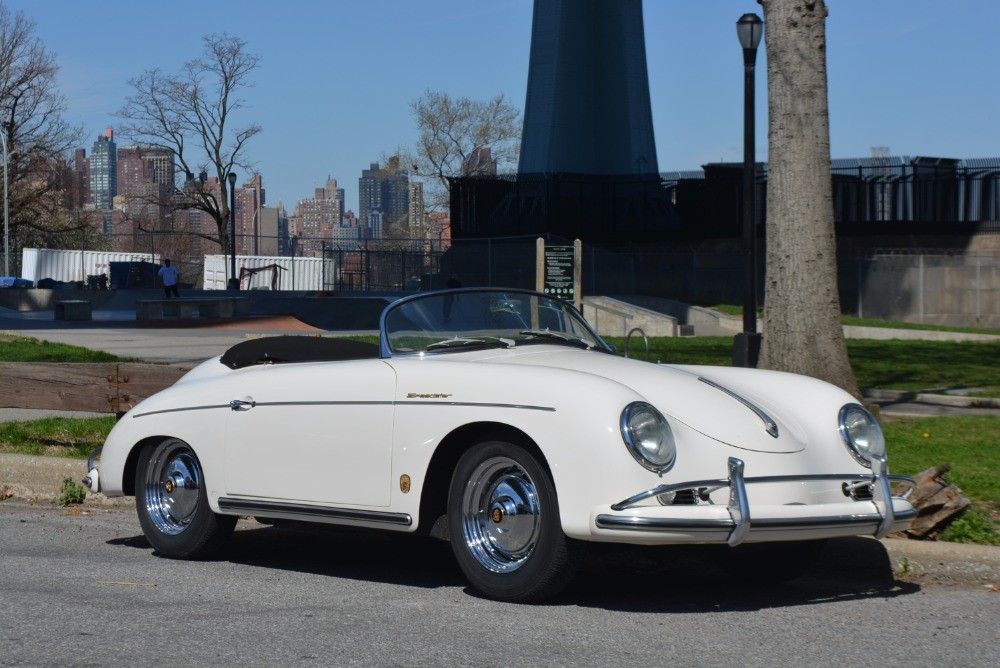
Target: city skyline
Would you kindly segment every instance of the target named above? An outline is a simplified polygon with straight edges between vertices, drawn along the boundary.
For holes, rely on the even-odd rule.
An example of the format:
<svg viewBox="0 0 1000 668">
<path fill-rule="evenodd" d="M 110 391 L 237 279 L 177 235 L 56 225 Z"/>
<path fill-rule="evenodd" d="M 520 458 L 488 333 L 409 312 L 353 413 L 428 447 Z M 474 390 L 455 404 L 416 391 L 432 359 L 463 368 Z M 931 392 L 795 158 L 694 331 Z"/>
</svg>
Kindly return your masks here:
<svg viewBox="0 0 1000 668">
<path fill-rule="evenodd" d="M 201 35 L 224 30 L 247 40 L 252 51 L 262 54 L 262 67 L 246 97 L 249 107 L 241 120 L 261 123 L 265 131 L 250 144 L 249 155 L 263 176 L 270 206 L 291 208 L 331 176 L 345 187 L 347 209 L 359 210 L 357 178 L 368 165 L 401 145 L 413 145 L 417 134 L 407 104 L 428 89 L 485 100 L 501 92 L 523 111 L 533 4 L 527 0 L 488 3 L 451 1 L 312 4 L 293 1 L 261 21 L 262 3 L 240 11 L 183 0 L 167 6 L 96 0 L 90 3 L 9 1 L 4 4 L 37 22 L 35 33 L 58 58 L 60 90 L 67 100 L 66 120 L 84 128 L 80 146 L 89 149 L 107 127 L 116 128 L 113 114 L 125 100 L 128 79 L 153 66 L 172 72 L 199 52 Z M 1000 95 L 986 80 L 987 69 L 1000 53 L 989 29 L 1000 23 L 1000 7 L 984 0 L 959 0 L 945 6 L 923 0 L 852 3 L 829 1 L 828 38 L 832 157 L 864 157 L 872 146 L 889 146 L 893 155 L 927 155 L 958 158 L 986 157 L 1000 153 L 1000 132 L 993 120 Z M 762 13 L 762 7 L 748 0 L 720 0 L 711 3 L 648 1 L 643 4 L 655 139 L 661 171 L 696 169 L 707 162 L 740 161 L 742 150 L 742 60 L 734 24 L 743 12 Z M 767 160 L 766 57 L 763 45 L 758 56 L 757 159 Z M 85 36 L 115 34 L 111 48 L 96 49 Z M 155 25 L 157 34 L 171 39 L 150 39 L 142 25 Z M 132 143 L 129 138 L 115 136 L 119 146 Z M 241 184 L 253 176 L 238 170 Z"/>
</svg>

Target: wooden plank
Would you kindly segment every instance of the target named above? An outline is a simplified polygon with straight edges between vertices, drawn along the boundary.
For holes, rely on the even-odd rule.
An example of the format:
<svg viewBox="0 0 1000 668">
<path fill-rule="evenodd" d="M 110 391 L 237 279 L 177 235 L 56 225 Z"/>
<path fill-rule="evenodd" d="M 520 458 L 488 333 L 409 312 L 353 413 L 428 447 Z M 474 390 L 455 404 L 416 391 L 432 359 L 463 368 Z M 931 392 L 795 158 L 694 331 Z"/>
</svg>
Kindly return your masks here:
<svg viewBox="0 0 1000 668">
<path fill-rule="evenodd" d="M 131 363 L 119 363 L 118 368 L 118 387 L 120 398 L 121 413 L 126 411 L 144 399 L 158 392 L 171 386 L 194 367 L 182 365 L 162 365 Z"/>
<path fill-rule="evenodd" d="M 49 409 L 114 413 L 123 413 L 144 399 L 173 384 L 192 367 L 125 363 L 97 363 L 93 364 L 2 362 L 0 366 L 0 407 Z"/>
</svg>

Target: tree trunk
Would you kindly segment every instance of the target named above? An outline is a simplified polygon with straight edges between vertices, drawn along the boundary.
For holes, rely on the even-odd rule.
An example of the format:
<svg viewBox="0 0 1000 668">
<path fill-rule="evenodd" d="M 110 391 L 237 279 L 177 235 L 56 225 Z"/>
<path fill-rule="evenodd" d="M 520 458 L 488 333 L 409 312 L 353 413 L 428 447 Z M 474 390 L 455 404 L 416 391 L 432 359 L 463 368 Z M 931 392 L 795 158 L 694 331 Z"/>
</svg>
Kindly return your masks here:
<svg viewBox="0 0 1000 668">
<path fill-rule="evenodd" d="M 828 9 L 822 0 L 758 0 L 764 9 L 765 35 L 768 66 L 768 109 L 767 258 L 765 288 L 764 331 L 760 367 L 809 375 L 832 383 L 861 398 L 848 357 L 840 317 L 830 158 L 829 121 L 827 90 L 825 21 Z"/>
</svg>

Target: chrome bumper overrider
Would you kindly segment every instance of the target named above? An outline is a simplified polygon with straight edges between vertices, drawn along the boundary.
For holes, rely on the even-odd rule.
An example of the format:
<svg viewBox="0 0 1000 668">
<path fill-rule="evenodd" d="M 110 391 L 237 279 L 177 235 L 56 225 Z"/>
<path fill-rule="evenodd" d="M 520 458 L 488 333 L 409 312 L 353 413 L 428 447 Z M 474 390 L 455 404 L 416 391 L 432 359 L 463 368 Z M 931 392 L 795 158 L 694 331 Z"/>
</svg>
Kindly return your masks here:
<svg viewBox="0 0 1000 668">
<path fill-rule="evenodd" d="M 740 545 L 752 530 L 815 530 L 848 527 L 856 528 L 859 533 L 871 533 L 878 538 L 885 536 L 896 525 L 907 522 L 916 517 L 916 511 L 908 507 L 904 510 L 895 510 L 890 482 L 913 481 L 908 477 L 888 474 L 886 458 L 873 457 L 871 474 L 815 474 L 745 477 L 744 462 L 737 458 L 728 458 L 728 478 L 685 482 L 658 486 L 610 506 L 611 511 L 625 511 L 650 498 L 682 490 L 695 490 L 709 492 L 729 487 L 729 499 L 726 508 L 729 517 L 645 517 L 633 514 L 626 515 L 598 514 L 595 520 L 596 526 L 601 529 L 665 532 L 728 532 L 727 543 L 731 546 Z M 752 520 L 746 485 L 765 483 L 800 483 L 812 481 L 843 481 L 851 488 L 870 484 L 876 512 L 857 512 L 860 502 L 852 503 L 851 512 L 790 517 L 770 517 Z M 822 506 L 793 506 L 805 510 Z"/>
<path fill-rule="evenodd" d="M 91 493 L 98 493 L 100 490 L 100 481 L 99 472 L 95 465 L 95 460 L 100 454 L 103 448 L 103 446 L 94 450 L 88 458 L 87 467 L 88 475 L 81 480 L 83 484 Z"/>
</svg>

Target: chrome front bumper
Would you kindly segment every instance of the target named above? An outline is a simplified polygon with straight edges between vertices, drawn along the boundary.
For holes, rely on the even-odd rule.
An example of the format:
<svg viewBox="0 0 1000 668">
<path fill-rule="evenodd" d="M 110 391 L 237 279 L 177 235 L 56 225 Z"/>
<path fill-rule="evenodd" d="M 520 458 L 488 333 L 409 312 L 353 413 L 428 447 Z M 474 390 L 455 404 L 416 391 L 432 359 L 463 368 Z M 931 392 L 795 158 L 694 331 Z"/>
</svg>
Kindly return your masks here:
<svg viewBox="0 0 1000 668">
<path fill-rule="evenodd" d="M 594 525 L 600 530 L 645 532 L 676 535 L 711 543 L 721 536 L 731 546 L 739 545 L 752 536 L 752 540 L 773 540 L 788 539 L 788 531 L 809 538 L 837 535 L 873 534 L 878 539 L 890 532 L 905 529 L 917 514 L 906 499 L 892 496 L 891 482 L 913 481 L 905 476 L 889 475 L 885 457 L 874 457 L 871 474 L 821 474 L 745 477 L 743 460 L 734 457 L 728 460 L 728 478 L 694 481 L 658 486 L 605 508 L 613 512 L 598 512 L 594 518 Z M 803 483 L 817 481 L 843 481 L 848 489 L 871 485 L 872 500 L 832 504 L 765 506 L 753 509 L 761 515 L 753 520 L 747 492 L 748 484 Z M 724 488 L 729 488 L 728 505 L 678 506 L 637 506 L 640 502 L 668 493 L 689 490 L 707 493 Z"/>
</svg>

